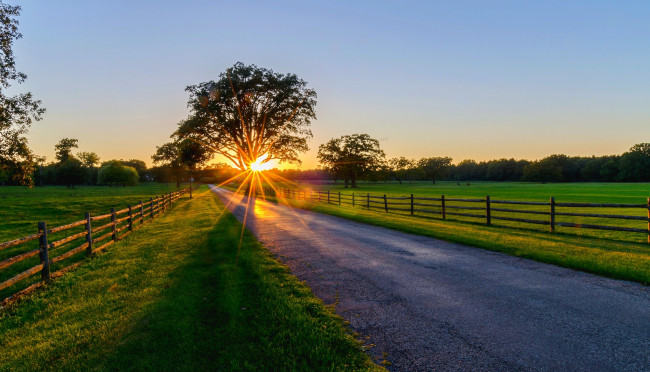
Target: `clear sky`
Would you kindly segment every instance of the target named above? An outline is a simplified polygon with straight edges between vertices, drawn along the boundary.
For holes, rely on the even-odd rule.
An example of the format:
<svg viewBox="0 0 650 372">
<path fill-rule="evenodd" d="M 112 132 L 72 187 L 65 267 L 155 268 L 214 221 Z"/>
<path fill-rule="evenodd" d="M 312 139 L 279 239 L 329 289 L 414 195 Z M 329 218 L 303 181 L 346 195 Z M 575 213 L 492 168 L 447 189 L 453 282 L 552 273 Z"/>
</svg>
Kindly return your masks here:
<svg viewBox="0 0 650 372">
<path fill-rule="evenodd" d="M 48 109 L 43 121 L 34 124 L 28 137 L 33 151 L 53 161 L 53 145 L 65 136 L 79 139 L 80 151 L 96 151 L 102 159 L 135 158 L 149 162 L 156 146 L 168 141 L 178 122 L 188 116 L 186 86 L 218 78 L 218 74 L 238 61 L 268 68 L 281 73 L 294 72 L 318 92 L 317 120 L 312 123 L 313 138 L 302 168 L 315 168 L 318 145 L 343 134 L 366 133 L 379 140 L 388 157 L 452 156 L 455 163 L 468 158 L 479 160 L 507 157 L 535 159 L 558 152 L 570 155 L 620 154 L 636 143 L 650 142 L 650 1 L 635 1 L 393 1 L 57 1 L 4 1 L 24 7 L 19 18 L 22 37 L 14 46 L 18 68 L 30 77 L 16 91 L 30 90 Z"/>
</svg>

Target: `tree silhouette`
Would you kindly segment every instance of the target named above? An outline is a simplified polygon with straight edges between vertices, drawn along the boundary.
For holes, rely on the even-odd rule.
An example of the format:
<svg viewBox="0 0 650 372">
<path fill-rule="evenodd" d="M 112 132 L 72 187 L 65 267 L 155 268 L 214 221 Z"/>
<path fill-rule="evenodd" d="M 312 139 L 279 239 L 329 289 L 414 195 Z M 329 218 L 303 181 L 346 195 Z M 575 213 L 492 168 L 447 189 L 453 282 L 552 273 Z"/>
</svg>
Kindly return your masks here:
<svg viewBox="0 0 650 372">
<path fill-rule="evenodd" d="M 433 157 L 429 158 L 423 158 L 419 160 L 418 165 L 424 172 L 427 178 L 431 180 L 435 184 L 436 179 L 444 175 L 447 171 L 451 165 L 452 158 L 448 157 Z"/>
<path fill-rule="evenodd" d="M 34 120 L 38 121 L 45 111 L 39 100 L 34 100 L 30 92 L 8 97 L 6 90 L 14 83 L 23 83 L 28 76 L 16 70 L 12 47 L 15 40 L 23 37 L 18 31 L 18 22 L 16 18 L 20 13 L 21 7 L 8 5 L 0 2 L 0 182 L 8 180 L 19 184 L 33 186 L 31 175 L 35 167 L 34 157 L 27 144 L 27 140 L 24 136 Z"/>
<path fill-rule="evenodd" d="M 311 137 L 310 122 L 315 118 L 316 92 L 307 88 L 307 83 L 293 74 L 279 74 L 267 69 L 239 62 L 219 75 L 220 79 L 186 87 L 190 97 L 188 104 L 191 110 L 190 116 L 180 123 L 175 134 L 182 138 L 188 138 L 205 146 L 210 153 L 222 155 L 238 168 L 245 170 L 260 157 L 265 156 L 264 163 L 274 159 L 284 162 L 299 164 L 298 153 L 308 150 L 307 139 Z"/>
<path fill-rule="evenodd" d="M 380 149 L 379 142 L 371 137 L 367 134 L 353 134 L 330 140 L 326 143 L 319 146 L 318 158 L 323 168 L 328 171 L 335 174 L 344 179 L 346 189 L 351 181 L 352 188 L 357 188 L 356 182 L 358 178 L 374 170 L 381 165 L 385 156 L 384 152 Z"/>
</svg>

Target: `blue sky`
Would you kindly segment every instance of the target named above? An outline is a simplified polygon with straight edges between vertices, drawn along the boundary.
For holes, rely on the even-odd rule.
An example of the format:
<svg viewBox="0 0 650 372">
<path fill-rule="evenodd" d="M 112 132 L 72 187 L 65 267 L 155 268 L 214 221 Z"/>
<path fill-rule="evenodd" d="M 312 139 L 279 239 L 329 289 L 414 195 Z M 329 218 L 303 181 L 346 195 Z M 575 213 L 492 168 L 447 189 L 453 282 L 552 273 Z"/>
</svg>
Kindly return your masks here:
<svg viewBox="0 0 650 372">
<path fill-rule="evenodd" d="M 29 137 L 32 150 L 53 160 L 53 145 L 65 136 L 79 139 L 80 151 L 96 151 L 104 161 L 114 158 L 137 158 L 149 162 L 156 146 L 168 141 L 178 122 L 187 116 L 185 86 L 219 78 L 218 74 L 237 61 L 297 74 L 318 92 L 317 119 L 312 124 L 311 150 L 304 155 L 304 168 L 315 167 L 317 146 L 336 136 L 365 132 L 378 139 L 389 157 L 451 156 L 456 162 L 469 158 L 479 160 L 507 157 L 534 159 L 555 153 L 574 155 L 620 154 L 636 143 L 650 142 L 650 1 L 484 1 L 305 2 L 293 1 L 7 1 L 23 7 L 19 25 L 24 37 L 14 44 L 18 68 L 30 77 L 16 91 L 30 90 L 48 110 L 43 120 L 32 127 Z"/>
</svg>

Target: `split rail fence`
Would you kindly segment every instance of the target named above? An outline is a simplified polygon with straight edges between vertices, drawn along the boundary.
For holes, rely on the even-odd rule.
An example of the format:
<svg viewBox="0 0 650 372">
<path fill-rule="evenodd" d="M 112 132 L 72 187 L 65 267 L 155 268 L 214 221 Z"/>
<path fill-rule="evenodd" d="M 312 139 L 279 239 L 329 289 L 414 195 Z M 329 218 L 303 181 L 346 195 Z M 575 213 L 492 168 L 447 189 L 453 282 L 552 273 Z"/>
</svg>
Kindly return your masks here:
<svg viewBox="0 0 650 372">
<path fill-rule="evenodd" d="M 266 195 L 297 199 L 318 203 L 324 203 L 336 205 L 345 205 L 373 210 L 413 215 L 436 215 L 446 220 L 448 216 L 459 216 L 465 218 L 483 220 L 486 225 L 496 225 L 492 221 L 505 221 L 525 224 L 548 225 L 550 232 L 555 232 L 558 226 L 564 227 L 615 231 L 645 234 L 650 245 L 650 198 L 643 204 L 585 203 L 558 202 L 551 196 L 548 202 L 496 200 L 489 197 L 481 198 L 449 198 L 442 195 L 438 197 L 417 197 L 413 195 L 400 197 L 371 194 L 344 194 L 337 192 L 302 189 L 275 189 L 265 186 L 264 191 Z M 636 227 L 607 224 L 616 220 L 643 221 Z M 585 219 L 596 219 L 606 224 L 583 223 Z M 638 215 L 627 215 L 619 213 L 633 213 L 639 211 Z M 590 213 L 583 213 L 586 209 Z M 624 212 L 611 212 L 612 210 Z"/>
<path fill-rule="evenodd" d="M 0 262 L 0 272 L 14 271 L 20 263 L 38 255 L 41 262 L 0 283 L 0 292 L 18 283 L 40 273 L 40 280 L 23 289 L 8 296 L 0 305 L 4 305 L 14 300 L 22 294 L 29 292 L 47 282 L 51 279 L 59 276 L 82 263 L 81 261 L 65 265 L 57 271 L 52 271 L 53 265 L 77 256 L 82 252 L 89 256 L 104 249 L 116 241 L 126 236 L 140 226 L 165 212 L 176 201 L 182 196 L 188 193 L 191 198 L 191 190 L 186 188 L 178 191 L 151 198 L 146 203 L 141 201 L 136 205 L 129 205 L 125 208 L 117 211 L 112 207 L 109 213 L 93 216 L 86 211 L 85 219 L 49 229 L 45 221 L 38 222 L 38 233 L 21 238 L 0 243 L 0 251 L 17 246 L 27 246 L 30 242 L 38 240 L 38 245 L 36 249 L 27 250 Z M 73 242 L 76 246 L 58 255 L 62 247 L 70 247 Z M 81 227 L 81 231 L 68 231 Z M 57 236 L 56 240 L 52 240 L 52 236 Z M 67 236 L 61 236 L 64 231 Z M 76 245 L 82 240 L 82 244 Z"/>
</svg>

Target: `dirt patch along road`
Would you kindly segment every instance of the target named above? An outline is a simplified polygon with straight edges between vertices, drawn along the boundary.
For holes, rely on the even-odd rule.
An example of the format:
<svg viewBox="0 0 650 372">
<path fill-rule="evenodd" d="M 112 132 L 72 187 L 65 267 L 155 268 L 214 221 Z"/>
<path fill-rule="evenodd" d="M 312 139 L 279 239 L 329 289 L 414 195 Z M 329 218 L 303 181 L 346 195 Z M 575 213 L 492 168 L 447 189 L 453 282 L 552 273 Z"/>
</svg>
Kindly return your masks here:
<svg viewBox="0 0 650 372">
<path fill-rule="evenodd" d="M 250 200 L 222 189 L 212 188 L 241 222 L 247 210 L 246 227 L 250 230 L 326 303 L 336 305 L 336 309 L 367 342 L 374 357 L 385 358 L 393 364 L 387 367 L 394 371 L 429 370 L 598 370 L 637 371 L 650 370 L 650 289 L 640 284 L 606 278 L 430 238 L 418 236 L 288 207 L 254 198 Z"/>
</svg>

